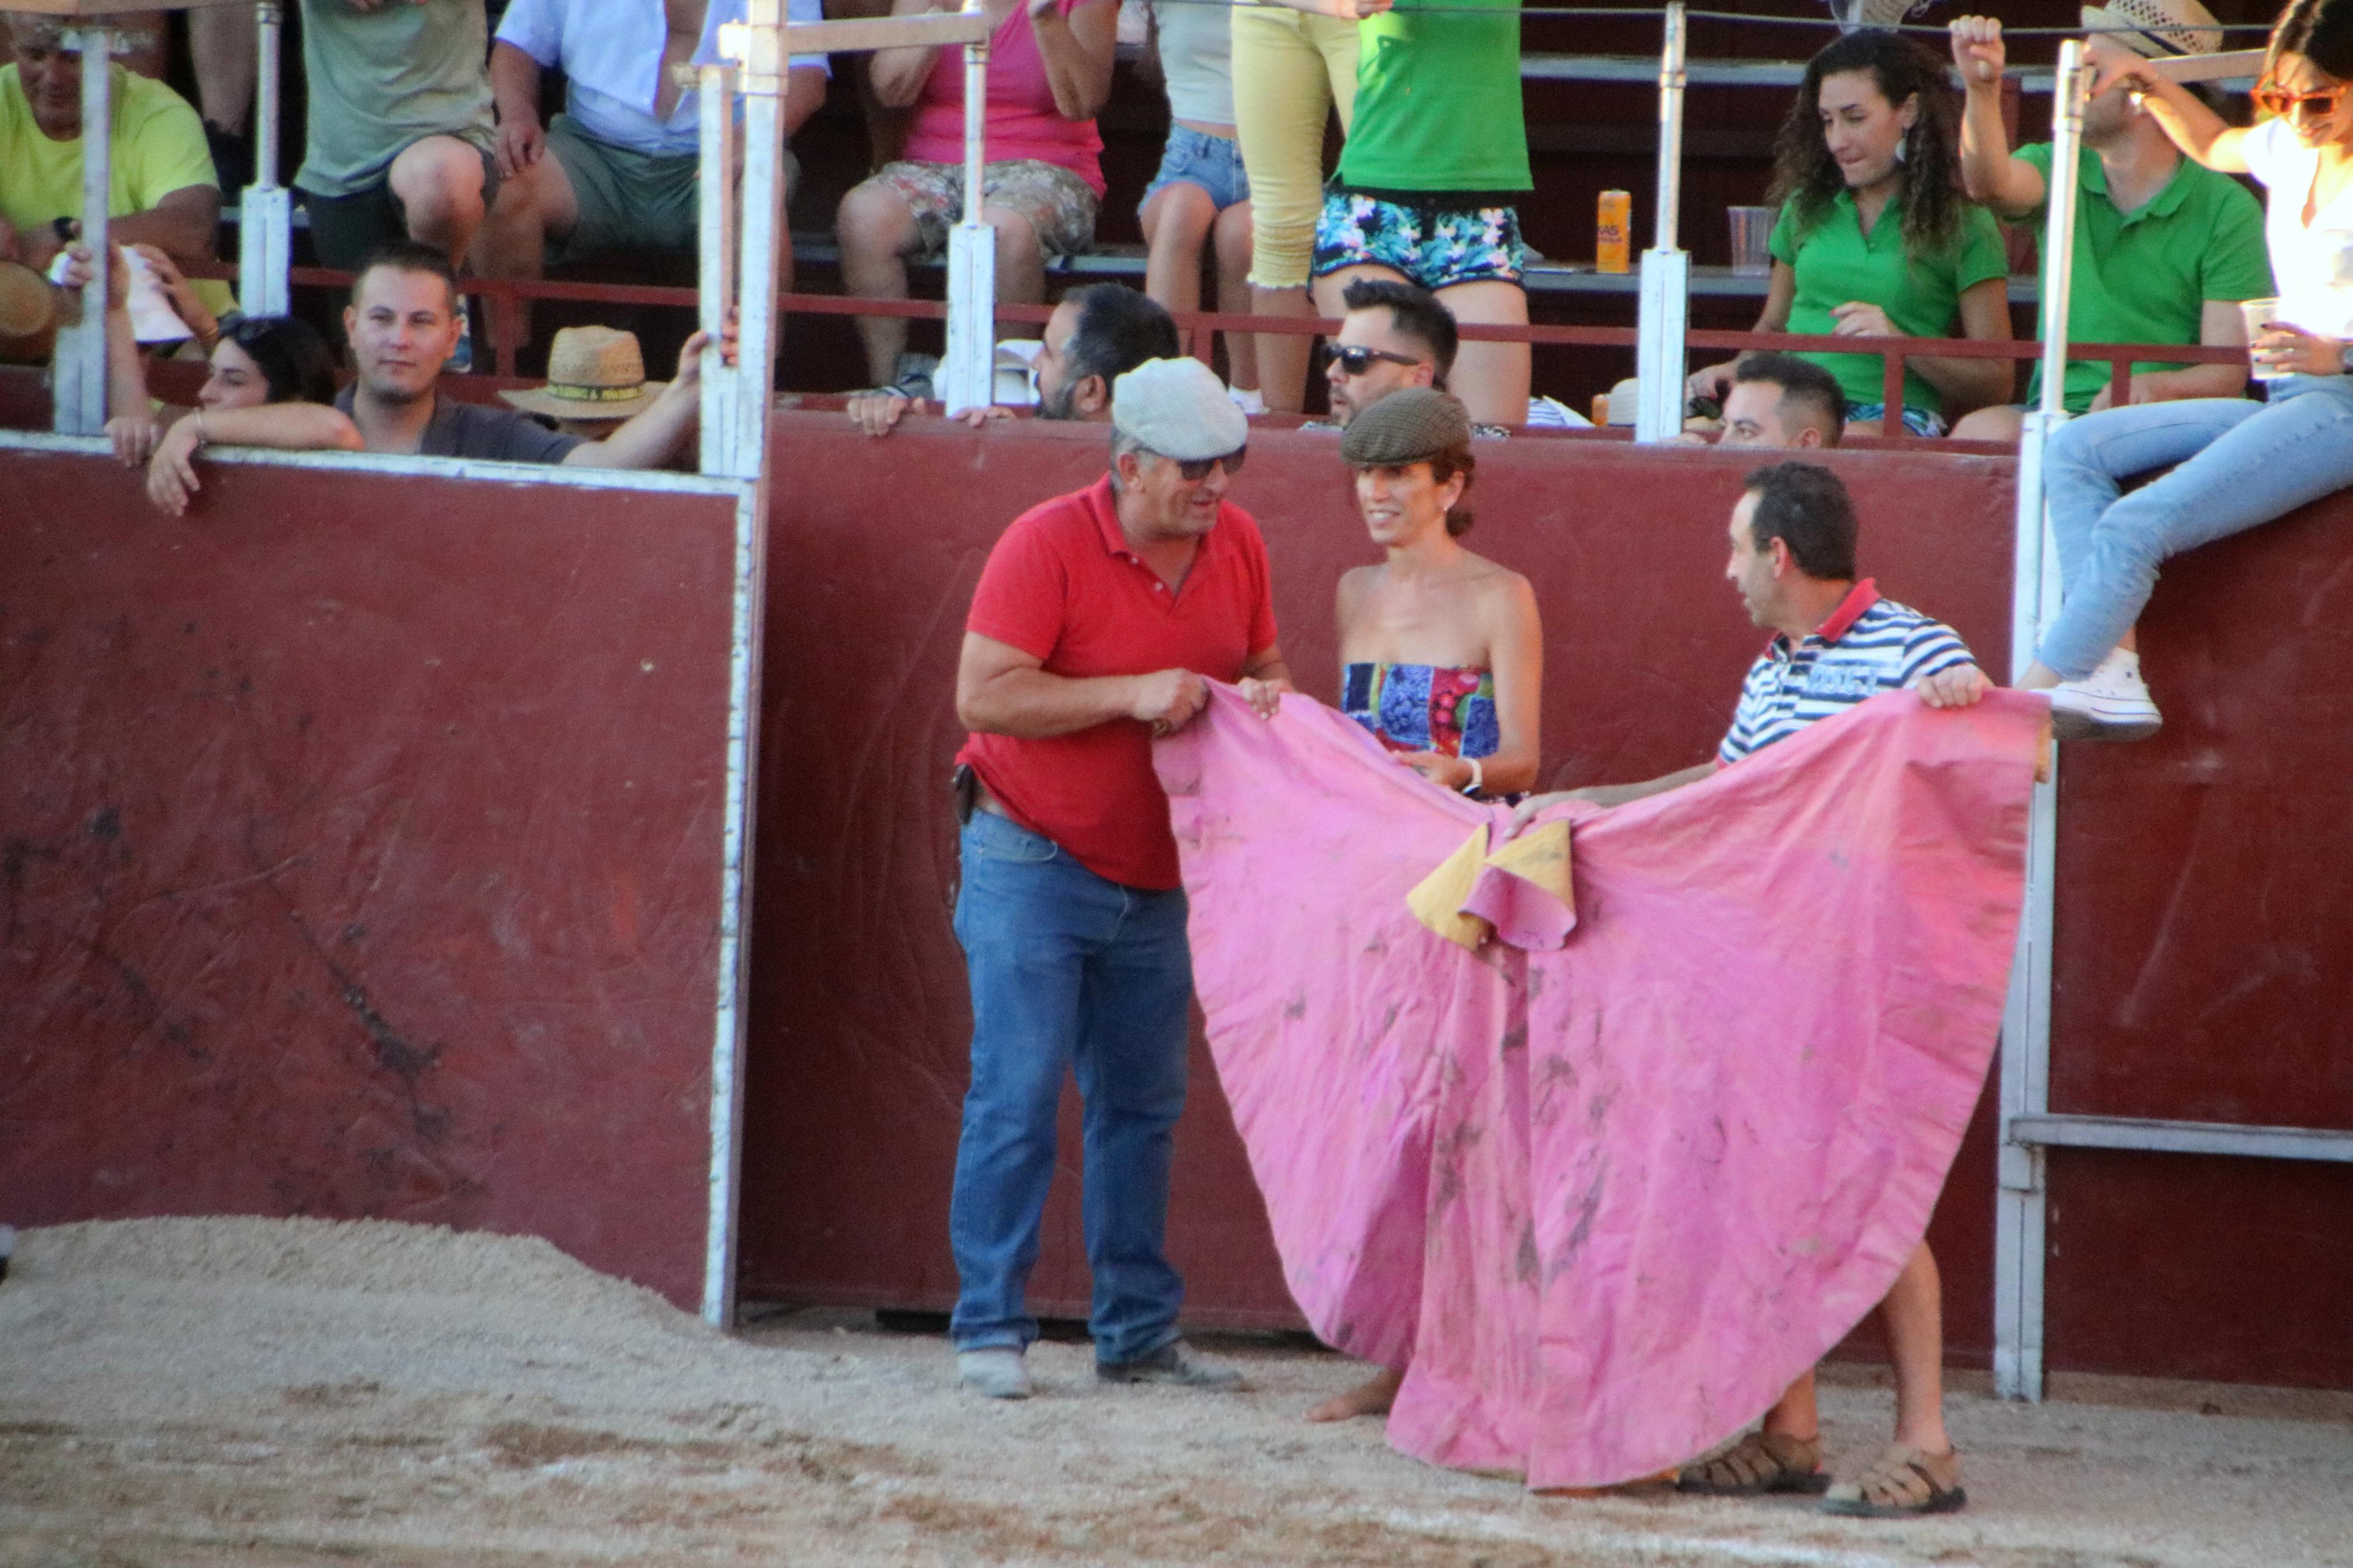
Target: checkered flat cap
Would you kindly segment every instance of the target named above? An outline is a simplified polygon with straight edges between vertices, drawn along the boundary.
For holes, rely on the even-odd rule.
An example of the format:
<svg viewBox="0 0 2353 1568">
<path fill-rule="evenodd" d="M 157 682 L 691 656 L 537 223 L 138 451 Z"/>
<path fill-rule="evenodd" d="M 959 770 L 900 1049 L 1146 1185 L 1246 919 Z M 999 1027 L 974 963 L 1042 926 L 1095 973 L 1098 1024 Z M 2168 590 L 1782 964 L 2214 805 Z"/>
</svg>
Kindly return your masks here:
<svg viewBox="0 0 2353 1568">
<path fill-rule="evenodd" d="M 1113 426 L 1148 450 L 1178 461 L 1195 461 L 1225 456 L 1243 448 L 1249 437 L 1248 419 L 1231 400 L 1215 373 L 1196 358 L 1184 357 L 1147 361 L 1115 379 L 1113 395 Z"/>
<path fill-rule="evenodd" d="M 1422 460 L 1471 440 L 1471 424 L 1464 405 L 1451 395 L 1428 388 L 1411 387 L 1389 394 L 1354 416 L 1342 434 L 1341 455 L 1354 467 L 1393 466 Z"/>
</svg>

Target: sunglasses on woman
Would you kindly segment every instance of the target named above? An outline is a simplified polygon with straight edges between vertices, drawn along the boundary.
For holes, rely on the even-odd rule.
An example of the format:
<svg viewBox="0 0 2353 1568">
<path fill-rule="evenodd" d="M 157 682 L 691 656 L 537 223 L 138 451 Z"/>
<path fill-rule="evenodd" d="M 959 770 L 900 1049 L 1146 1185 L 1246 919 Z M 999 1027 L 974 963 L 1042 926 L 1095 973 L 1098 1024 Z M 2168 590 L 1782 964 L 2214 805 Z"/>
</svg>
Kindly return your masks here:
<svg viewBox="0 0 2353 1568">
<path fill-rule="evenodd" d="M 1168 459 L 1175 463 L 1182 479 L 1187 483 L 1197 483 L 1206 479 L 1213 468 L 1221 468 L 1229 476 L 1239 473 L 1243 466 L 1247 450 L 1246 447 L 1219 457 L 1190 460 Z"/>
<path fill-rule="evenodd" d="M 1329 347 L 1329 357 L 1346 376 L 1355 377 L 1364 375 L 1374 363 L 1378 362 L 1411 367 L 1420 364 L 1421 361 L 1409 355 L 1360 346 L 1334 344 Z"/>
<path fill-rule="evenodd" d="M 2287 89 L 2270 77 L 2264 77 L 2253 90 L 2250 96 L 2255 106 L 2263 112 L 2280 118 L 2290 118 L 2301 110 L 2315 118 L 2326 118 L 2335 113 L 2353 83 L 2339 83 L 2327 89 L 2308 92 L 2296 92 Z"/>
</svg>

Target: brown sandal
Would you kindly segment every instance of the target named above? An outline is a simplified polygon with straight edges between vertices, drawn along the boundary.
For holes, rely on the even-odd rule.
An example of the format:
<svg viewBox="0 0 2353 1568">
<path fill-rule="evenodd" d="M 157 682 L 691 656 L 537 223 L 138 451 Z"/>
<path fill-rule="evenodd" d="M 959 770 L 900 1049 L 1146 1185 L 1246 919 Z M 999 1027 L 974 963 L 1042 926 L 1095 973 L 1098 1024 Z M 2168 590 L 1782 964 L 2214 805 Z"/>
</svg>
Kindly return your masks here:
<svg viewBox="0 0 2353 1568">
<path fill-rule="evenodd" d="M 1679 1491 L 1706 1495 L 1741 1497 L 1779 1493 L 1821 1493 L 1829 1488 L 1832 1478 L 1820 1468 L 1820 1440 L 1801 1440 L 1780 1433 L 1760 1430 L 1746 1433 L 1731 1445 L 1685 1466 L 1676 1484 Z"/>
<path fill-rule="evenodd" d="M 1820 1506 L 1824 1512 L 1863 1518 L 1895 1518 L 1957 1511 L 1966 1505 L 1967 1496 L 1960 1484 L 1961 1467 L 1956 1451 L 1932 1456 L 1915 1447 L 1895 1444 L 1885 1449 L 1858 1479 L 1833 1486 Z"/>
</svg>

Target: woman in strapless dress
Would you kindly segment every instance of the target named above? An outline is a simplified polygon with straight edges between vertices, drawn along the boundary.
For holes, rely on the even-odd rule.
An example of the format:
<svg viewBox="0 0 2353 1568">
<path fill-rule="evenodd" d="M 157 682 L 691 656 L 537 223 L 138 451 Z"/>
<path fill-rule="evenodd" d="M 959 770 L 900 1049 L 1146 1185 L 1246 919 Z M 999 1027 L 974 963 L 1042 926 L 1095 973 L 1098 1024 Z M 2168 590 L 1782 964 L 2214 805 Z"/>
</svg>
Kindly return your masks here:
<svg viewBox="0 0 2353 1568">
<path fill-rule="evenodd" d="M 1385 559 L 1344 574 L 1336 594 L 1337 638 L 1343 668 L 1340 707 L 1434 785 L 1481 797 L 1508 797 L 1532 789 L 1538 780 L 1542 629 L 1531 586 L 1523 576 L 1466 549 L 1459 541 L 1472 524 L 1467 500 L 1475 468 L 1468 417 L 1460 403 L 1445 394 L 1418 387 L 1393 393 L 1356 416 L 1342 436 L 1342 455 L 1354 469 L 1357 505 Z M 1387 1412 L 1403 1378 L 1402 1366 L 1384 1369 L 1362 1384 L 1314 1407 L 1307 1418 L 1324 1422 Z"/>
</svg>

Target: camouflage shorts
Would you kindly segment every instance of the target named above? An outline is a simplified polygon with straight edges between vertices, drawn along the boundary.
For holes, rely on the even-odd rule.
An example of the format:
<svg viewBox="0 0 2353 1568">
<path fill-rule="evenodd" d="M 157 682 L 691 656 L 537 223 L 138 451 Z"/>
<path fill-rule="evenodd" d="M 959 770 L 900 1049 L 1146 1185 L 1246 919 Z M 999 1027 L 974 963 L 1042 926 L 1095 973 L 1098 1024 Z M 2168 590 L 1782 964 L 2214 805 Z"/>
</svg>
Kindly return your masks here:
<svg viewBox="0 0 2353 1568">
<path fill-rule="evenodd" d="M 1032 160 L 1009 160 L 986 163 L 983 170 L 985 202 L 1018 213 L 1029 221 L 1047 256 L 1077 255 L 1092 247 L 1099 202 L 1094 191 L 1077 174 L 1053 163 Z M 949 229 L 963 218 L 964 165 L 897 160 L 886 165 L 872 177 L 900 195 L 914 215 L 924 254 L 944 252 Z"/>
</svg>

